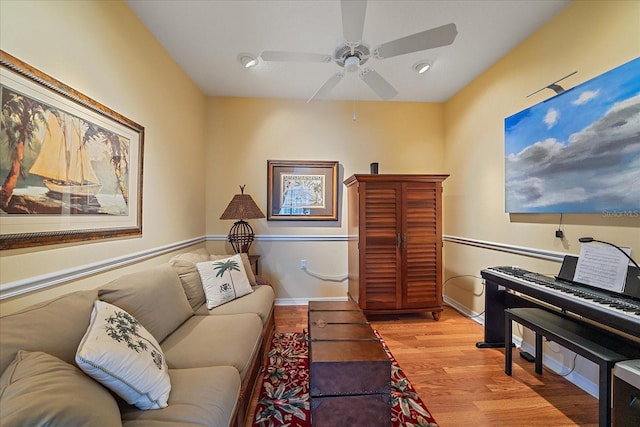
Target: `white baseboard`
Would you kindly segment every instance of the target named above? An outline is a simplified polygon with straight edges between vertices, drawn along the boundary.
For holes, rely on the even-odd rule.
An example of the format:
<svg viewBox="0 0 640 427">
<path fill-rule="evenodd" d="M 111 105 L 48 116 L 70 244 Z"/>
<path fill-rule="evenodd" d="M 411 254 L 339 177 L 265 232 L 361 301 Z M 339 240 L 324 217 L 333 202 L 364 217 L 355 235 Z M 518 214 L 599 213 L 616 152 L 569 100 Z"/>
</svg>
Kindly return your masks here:
<svg viewBox="0 0 640 427">
<path fill-rule="evenodd" d="M 555 373 L 562 376 L 575 385 L 592 396 L 598 399 L 599 391 L 599 384 L 593 382 L 584 376 L 579 374 L 576 370 L 571 371 L 572 368 L 571 366 L 566 366 L 559 362 L 557 360 L 543 354 L 543 365 Z M 521 350 L 529 353 L 535 356 L 535 349 L 533 345 L 520 341 L 520 343 L 516 343 L 516 346 L 521 348 Z M 567 374 L 570 370 L 571 372 L 567 375 Z M 579 354 L 577 357 L 580 358 Z"/>
<path fill-rule="evenodd" d="M 474 321 L 484 326 L 484 313 L 477 313 L 470 310 L 465 306 L 461 304 L 456 300 L 445 295 L 442 300 L 448 305 L 460 313 L 464 316 L 469 318 Z"/>
</svg>

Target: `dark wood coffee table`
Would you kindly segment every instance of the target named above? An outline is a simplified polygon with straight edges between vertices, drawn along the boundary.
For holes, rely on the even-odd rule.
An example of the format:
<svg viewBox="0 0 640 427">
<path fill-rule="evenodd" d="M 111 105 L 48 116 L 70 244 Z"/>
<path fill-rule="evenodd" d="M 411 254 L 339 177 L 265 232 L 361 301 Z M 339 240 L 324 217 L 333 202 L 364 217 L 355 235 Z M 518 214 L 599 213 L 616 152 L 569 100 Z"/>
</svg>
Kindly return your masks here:
<svg viewBox="0 0 640 427">
<path fill-rule="evenodd" d="M 313 427 L 360 426 L 374 427 L 391 426 L 391 361 L 361 311 L 345 305 L 330 306 L 326 303 L 323 308 L 336 308 L 321 311 L 318 306 L 310 304 L 309 319 L 309 355 L 310 377 L 311 423 Z"/>
</svg>

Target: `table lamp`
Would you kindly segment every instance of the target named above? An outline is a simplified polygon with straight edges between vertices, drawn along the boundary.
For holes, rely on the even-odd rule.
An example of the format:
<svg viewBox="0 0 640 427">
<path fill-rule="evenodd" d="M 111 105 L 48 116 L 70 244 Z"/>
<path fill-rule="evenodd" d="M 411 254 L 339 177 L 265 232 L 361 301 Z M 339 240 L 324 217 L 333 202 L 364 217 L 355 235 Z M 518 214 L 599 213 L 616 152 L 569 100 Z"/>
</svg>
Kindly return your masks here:
<svg viewBox="0 0 640 427">
<path fill-rule="evenodd" d="M 252 228 L 244 219 L 254 219 L 265 218 L 265 216 L 249 194 L 244 194 L 245 185 L 240 185 L 241 194 L 236 194 L 232 199 L 219 219 L 227 220 L 230 219 L 238 219 L 231 228 L 228 235 L 228 240 L 231 244 L 235 253 L 248 253 L 255 236 Z"/>
</svg>

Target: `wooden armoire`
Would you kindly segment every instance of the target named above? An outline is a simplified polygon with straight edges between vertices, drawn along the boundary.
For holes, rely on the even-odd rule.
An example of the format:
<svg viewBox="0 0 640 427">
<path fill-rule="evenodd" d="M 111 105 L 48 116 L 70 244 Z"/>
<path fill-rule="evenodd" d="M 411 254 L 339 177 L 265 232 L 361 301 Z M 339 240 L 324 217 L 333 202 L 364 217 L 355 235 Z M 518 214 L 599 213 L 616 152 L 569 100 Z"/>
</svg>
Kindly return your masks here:
<svg viewBox="0 0 640 427">
<path fill-rule="evenodd" d="M 347 188 L 349 241 L 348 245 L 349 295 L 366 314 L 430 312 L 437 321 L 443 309 L 442 296 L 442 209 L 441 205 L 442 183 L 449 175 L 379 174 L 355 174 L 343 181 Z"/>
</svg>

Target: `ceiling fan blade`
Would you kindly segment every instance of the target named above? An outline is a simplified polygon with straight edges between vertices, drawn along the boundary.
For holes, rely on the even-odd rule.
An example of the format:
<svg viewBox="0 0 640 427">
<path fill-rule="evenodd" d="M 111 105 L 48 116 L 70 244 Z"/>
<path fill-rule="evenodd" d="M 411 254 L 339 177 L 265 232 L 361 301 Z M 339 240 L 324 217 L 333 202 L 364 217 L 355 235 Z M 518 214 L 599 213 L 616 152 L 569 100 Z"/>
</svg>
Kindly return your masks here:
<svg viewBox="0 0 640 427">
<path fill-rule="evenodd" d="M 373 70 L 366 68 L 361 71 L 360 76 L 363 81 L 381 98 L 384 100 L 389 100 L 395 97 L 398 93 L 395 88 L 380 75 L 380 74 Z"/>
<path fill-rule="evenodd" d="M 455 39 L 457 35 L 457 29 L 455 23 L 451 23 L 438 27 L 434 28 L 398 39 L 382 44 L 374 49 L 374 56 L 379 59 L 383 59 L 410 53 L 440 47 L 450 45 Z"/>
<path fill-rule="evenodd" d="M 362 40 L 364 23 L 366 11 L 366 0 L 342 0 L 341 3 L 342 18 L 343 24 L 343 36 L 347 42 L 361 42 Z"/>
<path fill-rule="evenodd" d="M 297 52 L 275 51 L 263 51 L 260 56 L 264 61 L 289 62 L 321 62 L 326 63 L 331 62 L 332 58 L 331 55 Z"/>
<path fill-rule="evenodd" d="M 340 81 L 344 76 L 344 72 L 340 71 L 331 76 L 307 101 L 307 103 L 318 97 L 322 97 L 328 94 Z"/>
</svg>

